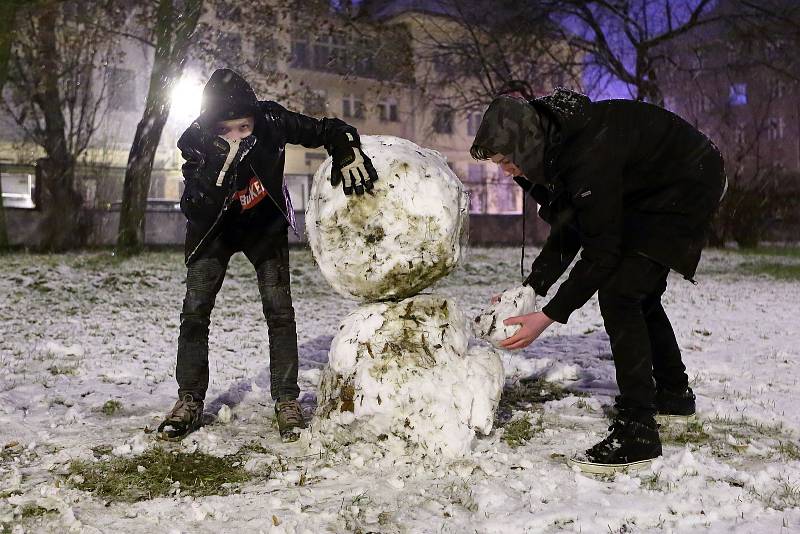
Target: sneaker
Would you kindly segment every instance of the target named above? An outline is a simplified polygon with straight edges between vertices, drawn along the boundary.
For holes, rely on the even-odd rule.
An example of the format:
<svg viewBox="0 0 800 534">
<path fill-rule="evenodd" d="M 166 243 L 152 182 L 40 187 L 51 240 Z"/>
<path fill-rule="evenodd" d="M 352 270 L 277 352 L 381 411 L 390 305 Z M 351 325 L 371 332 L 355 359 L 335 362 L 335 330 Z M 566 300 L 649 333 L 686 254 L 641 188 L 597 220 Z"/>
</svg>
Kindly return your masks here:
<svg viewBox="0 0 800 534">
<path fill-rule="evenodd" d="M 176 403 L 171 411 L 157 429 L 157 436 L 161 439 L 175 441 L 182 439 L 187 435 L 201 427 L 202 423 L 204 403 L 203 400 L 195 399 L 191 393 L 185 393 Z"/>
<path fill-rule="evenodd" d="M 291 400 L 281 401 L 276 402 L 275 407 L 276 418 L 281 438 L 283 442 L 294 442 L 299 438 L 301 430 L 307 427 L 306 426 L 300 403 L 295 399 Z"/>
<path fill-rule="evenodd" d="M 570 466 L 576 466 L 584 472 L 595 474 L 610 474 L 618 472 L 641 469 L 649 466 L 651 462 L 662 454 L 662 447 L 658 431 L 658 426 L 652 416 L 641 420 L 623 419 L 616 419 L 609 428 L 609 436 L 586 451 L 584 455 L 577 455 L 568 462 Z"/>
<path fill-rule="evenodd" d="M 656 397 L 656 402 L 657 412 L 659 416 L 666 417 L 688 418 L 694 416 L 696 409 L 695 396 L 691 388 L 688 388 L 684 391 L 678 393 L 666 390 L 658 389 Z"/>
</svg>

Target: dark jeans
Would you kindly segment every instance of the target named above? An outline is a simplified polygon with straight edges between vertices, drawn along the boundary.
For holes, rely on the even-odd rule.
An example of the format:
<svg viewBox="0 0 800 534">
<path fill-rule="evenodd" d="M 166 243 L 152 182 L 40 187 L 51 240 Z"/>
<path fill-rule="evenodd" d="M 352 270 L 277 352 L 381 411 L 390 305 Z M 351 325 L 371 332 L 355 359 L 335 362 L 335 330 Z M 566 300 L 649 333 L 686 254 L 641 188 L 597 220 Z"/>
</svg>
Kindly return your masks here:
<svg viewBox="0 0 800 534">
<path fill-rule="evenodd" d="M 182 309 L 177 358 L 176 375 L 179 396 L 188 392 L 201 399 L 205 398 L 209 377 L 208 354 L 208 339 L 210 316 L 223 281 L 230 257 L 241 249 L 255 268 L 264 315 L 268 325 L 271 383 L 271 395 L 273 399 L 293 399 L 299 396 L 299 388 L 297 384 L 298 364 L 296 325 L 290 290 L 289 257 L 287 234 L 272 235 L 251 233 L 244 237 L 223 233 L 206 249 L 201 257 L 188 266 L 186 283 L 187 287 Z"/>
<path fill-rule="evenodd" d="M 617 398 L 617 407 L 621 414 L 647 417 L 655 413 L 655 400 L 656 388 L 678 392 L 684 391 L 688 386 L 688 378 L 672 327 L 661 303 L 661 297 L 667 286 L 668 268 L 643 256 L 627 256 L 622 259 L 616 272 L 598 293 L 600 309 L 611 344 L 620 394 Z"/>
</svg>

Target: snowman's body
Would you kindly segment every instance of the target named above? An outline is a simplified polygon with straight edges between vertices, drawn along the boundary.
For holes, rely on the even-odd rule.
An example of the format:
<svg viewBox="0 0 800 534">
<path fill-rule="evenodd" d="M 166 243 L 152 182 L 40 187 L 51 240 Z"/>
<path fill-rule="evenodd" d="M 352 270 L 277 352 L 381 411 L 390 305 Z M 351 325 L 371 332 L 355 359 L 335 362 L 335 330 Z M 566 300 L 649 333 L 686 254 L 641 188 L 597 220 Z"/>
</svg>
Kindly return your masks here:
<svg viewBox="0 0 800 534">
<path fill-rule="evenodd" d="M 468 205 L 463 186 L 438 152 L 424 149 L 407 140 L 385 136 L 363 136 L 362 149 L 371 159 L 379 176 L 373 195 L 347 197 L 328 183 L 330 160 L 316 172 L 306 216 L 309 243 L 324 276 L 339 293 L 368 301 L 346 317 L 334 338 L 320 386 L 318 415 L 345 421 L 365 439 L 380 439 L 391 434 L 437 455 L 454 456 L 468 452 L 476 431 L 489 433 L 503 384 L 503 371 L 499 356 L 489 347 L 467 347 L 472 328 L 463 314 L 452 301 L 441 296 L 418 293 L 452 271 L 461 260 L 466 246 Z"/>
</svg>

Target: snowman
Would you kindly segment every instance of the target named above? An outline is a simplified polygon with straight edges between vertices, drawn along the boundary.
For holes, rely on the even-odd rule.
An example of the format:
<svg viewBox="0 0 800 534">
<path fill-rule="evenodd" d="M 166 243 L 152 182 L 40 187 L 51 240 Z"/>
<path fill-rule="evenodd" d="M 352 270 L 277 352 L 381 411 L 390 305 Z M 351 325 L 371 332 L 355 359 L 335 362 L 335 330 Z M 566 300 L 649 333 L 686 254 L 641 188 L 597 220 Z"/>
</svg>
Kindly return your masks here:
<svg viewBox="0 0 800 534">
<path fill-rule="evenodd" d="M 468 453 L 477 434 L 489 434 L 505 380 L 499 353 L 486 344 L 469 344 L 475 327 L 451 298 L 423 291 L 453 271 L 463 259 L 468 237 L 468 196 L 441 154 L 400 138 L 388 136 L 362 136 L 362 147 L 371 157 L 379 178 L 372 194 L 357 198 L 346 197 L 328 183 L 331 161 L 325 161 L 315 174 L 306 214 L 309 243 L 323 276 L 340 295 L 357 298 L 362 302 L 343 319 L 331 344 L 328 363 L 319 383 L 317 416 L 345 425 L 363 440 L 384 440 L 391 436 L 434 456 L 455 457 Z"/>
</svg>

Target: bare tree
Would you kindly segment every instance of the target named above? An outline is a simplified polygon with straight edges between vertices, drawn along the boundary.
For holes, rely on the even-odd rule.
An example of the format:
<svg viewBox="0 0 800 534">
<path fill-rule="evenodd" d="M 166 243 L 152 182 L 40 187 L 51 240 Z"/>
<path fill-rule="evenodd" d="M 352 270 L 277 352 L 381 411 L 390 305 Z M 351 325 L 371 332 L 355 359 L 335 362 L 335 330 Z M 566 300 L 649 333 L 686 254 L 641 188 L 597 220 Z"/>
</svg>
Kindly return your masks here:
<svg viewBox="0 0 800 534">
<path fill-rule="evenodd" d="M 763 67 L 764 71 L 770 72 L 789 79 L 794 82 L 800 82 L 800 62 L 794 52 L 800 45 L 800 4 L 793 0 L 736 0 L 731 2 L 730 8 L 738 11 L 740 15 L 729 20 L 731 32 L 736 34 L 738 43 L 757 42 L 761 46 L 749 50 L 746 58 L 748 65 Z"/>
<path fill-rule="evenodd" d="M 545 4 L 559 21 L 563 37 L 572 46 L 586 54 L 587 75 L 594 78 L 592 84 L 601 85 L 604 78 L 609 77 L 627 84 L 634 99 L 663 105 L 663 96 L 660 83 L 657 75 L 663 62 L 669 59 L 663 53 L 664 45 L 683 36 L 696 29 L 719 20 L 720 16 L 712 10 L 716 3 L 711 0 L 665 0 L 659 3 L 643 0 L 543 0 Z"/>
<path fill-rule="evenodd" d="M 433 3 L 436 12 L 413 16 L 412 34 L 417 84 L 427 105 L 446 105 L 463 114 L 483 110 L 500 89 L 512 82 L 523 81 L 535 92 L 541 92 L 553 86 L 565 84 L 581 87 L 581 51 L 567 46 L 554 21 L 540 2 L 441 0 Z"/>
<path fill-rule="evenodd" d="M 153 66 L 151 71 L 149 88 L 142 117 L 138 124 L 129 154 L 124 181 L 117 245 L 119 251 L 128 254 L 140 251 L 144 242 L 144 229 L 147 195 L 149 190 L 154 159 L 164 126 L 169 116 L 172 90 L 181 76 L 203 6 L 203 0 L 158 0 L 157 4 L 148 6 L 149 12 L 145 12 L 149 24 L 150 36 L 139 39 L 154 48 Z"/>
<path fill-rule="evenodd" d="M 790 100 L 790 82 L 793 77 L 791 56 L 784 61 L 774 56 L 772 49 L 774 34 L 764 25 L 759 32 L 754 31 L 758 19 L 743 15 L 738 3 L 732 3 L 727 9 L 737 8 L 739 16 L 725 18 L 703 32 L 703 38 L 684 39 L 662 50 L 669 58 L 669 68 L 662 71 L 665 92 L 673 91 L 669 104 L 679 106 L 682 115 L 711 137 L 719 146 L 724 156 L 729 187 L 713 227 L 712 243 L 720 247 L 732 239 L 743 247 L 756 247 L 769 227 L 787 216 L 796 200 L 791 198 L 790 176 L 776 158 L 777 148 L 782 144 L 785 130 L 781 116 Z"/>
<path fill-rule="evenodd" d="M 43 215 L 41 223 L 42 247 L 47 250 L 57 251 L 79 246 L 86 235 L 82 223 L 82 196 L 76 184 L 76 161 L 84 153 L 97 129 L 104 110 L 105 80 L 93 76 L 94 70 L 117 61 L 118 55 L 114 44 L 103 31 L 91 27 L 85 22 L 102 18 L 112 23 L 119 13 L 111 0 L 78 6 L 76 2 L 43 2 L 19 11 L 15 22 L 18 26 L 12 47 L 4 107 L 26 139 L 42 147 L 47 157 L 38 161 L 41 174 L 41 199 Z"/>
</svg>

